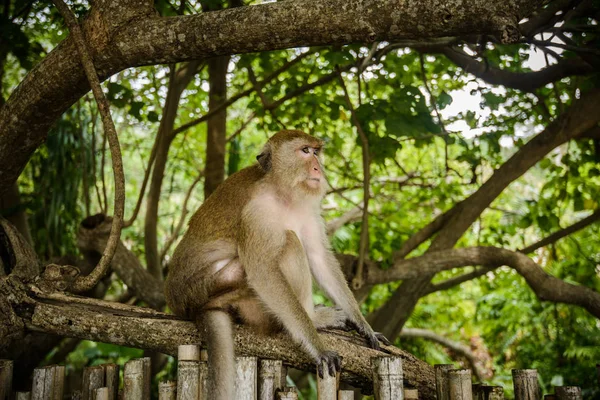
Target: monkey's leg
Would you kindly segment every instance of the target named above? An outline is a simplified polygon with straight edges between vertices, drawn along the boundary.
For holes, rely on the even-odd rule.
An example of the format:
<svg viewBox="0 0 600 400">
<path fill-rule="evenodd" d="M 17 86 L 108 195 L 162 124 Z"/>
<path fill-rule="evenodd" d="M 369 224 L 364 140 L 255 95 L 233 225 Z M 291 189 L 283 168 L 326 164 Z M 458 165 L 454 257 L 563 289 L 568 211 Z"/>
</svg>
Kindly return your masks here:
<svg viewBox="0 0 600 400">
<path fill-rule="evenodd" d="M 319 368 L 325 360 L 330 375 L 334 375 L 336 370 L 340 370 L 340 359 L 336 352 L 326 350 L 322 343 L 307 311 L 298 297 L 292 285 L 287 279 L 281 267 L 283 261 L 306 259 L 305 252 L 294 232 L 287 230 L 285 240 L 278 248 L 268 248 L 281 244 L 281 238 L 274 237 L 269 240 L 261 241 L 260 246 L 252 240 L 256 236 L 249 236 L 246 243 L 240 246 L 240 259 L 245 268 L 248 283 L 268 310 L 277 318 L 296 342 L 300 344 L 315 361 Z M 277 256 L 265 259 L 266 254 L 277 254 Z M 321 368 L 318 374 L 323 375 Z"/>
<path fill-rule="evenodd" d="M 210 398 L 216 400 L 231 400 L 234 398 L 235 370 L 235 365 L 233 335 L 232 322 L 229 314 L 221 310 L 208 310 L 203 313 L 202 321 L 205 331 L 208 348 L 209 378 L 208 376 L 209 392 Z"/>
<path fill-rule="evenodd" d="M 349 319 L 346 313 L 340 307 L 330 307 L 322 305 L 317 305 L 314 309 L 314 313 L 313 322 L 317 330 L 326 329 L 337 329 L 347 331 L 354 329 L 349 323 Z"/>
</svg>

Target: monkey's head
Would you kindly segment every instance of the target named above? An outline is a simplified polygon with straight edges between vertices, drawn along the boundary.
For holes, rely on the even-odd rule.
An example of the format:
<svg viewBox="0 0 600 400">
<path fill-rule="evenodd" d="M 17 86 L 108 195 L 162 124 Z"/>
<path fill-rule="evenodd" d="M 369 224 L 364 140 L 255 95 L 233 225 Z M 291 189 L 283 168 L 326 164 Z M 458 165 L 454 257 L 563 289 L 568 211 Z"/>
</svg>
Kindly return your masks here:
<svg viewBox="0 0 600 400">
<path fill-rule="evenodd" d="M 283 130 L 272 136 L 265 145 L 262 151 L 257 157 L 258 162 L 269 178 L 274 180 L 280 186 L 286 186 L 292 188 L 299 188 L 309 195 L 322 196 L 325 191 L 326 187 L 321 150 L 323 143 L 320 139 L 315 138 L 301 131 L 293 130 Z"/>
</svg>

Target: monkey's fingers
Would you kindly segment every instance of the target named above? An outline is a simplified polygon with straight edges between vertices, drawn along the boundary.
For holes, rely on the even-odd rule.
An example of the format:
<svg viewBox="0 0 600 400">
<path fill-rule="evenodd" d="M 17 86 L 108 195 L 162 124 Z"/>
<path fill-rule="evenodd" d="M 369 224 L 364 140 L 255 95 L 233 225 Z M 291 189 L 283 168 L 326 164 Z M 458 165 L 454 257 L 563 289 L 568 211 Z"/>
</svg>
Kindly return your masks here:
<svg viewBox="0 0 600 400">
<path fill-rule="evenodd" d="M 375 332 L 371 331 L 369 332 L 368 332 L 364 335 L 367 342 L 370 348 L 377 350 L 380 350 L 380 346 L 378 338 Z"/>
<path fill-rule="evenodd" d="M 375 332 L 375 335 L 377 339 L 385 345 L 387 346 L 391 346 L 392 344 L 383 334 L 379 332 Z"/>
<path fill-rule="evenodd" d="M 324 378 L 324 370 L 328 370 L 329 376 L 335 376 L 336 372 L 341 370 L 341 359 L 337 352 L 333 351 L 324 351 L 319 357 L 317 364 L 317 371 L 320 378 Z"/>
</svg>

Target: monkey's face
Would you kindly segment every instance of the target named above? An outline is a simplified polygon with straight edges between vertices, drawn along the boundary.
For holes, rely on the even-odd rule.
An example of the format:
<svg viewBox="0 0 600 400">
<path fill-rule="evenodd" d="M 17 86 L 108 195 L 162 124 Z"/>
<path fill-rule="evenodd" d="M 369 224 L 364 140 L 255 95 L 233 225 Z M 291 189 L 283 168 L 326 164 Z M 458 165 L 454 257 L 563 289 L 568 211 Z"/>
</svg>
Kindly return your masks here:
<svg viewBox="0 0 600 400">
<path fill-rule="evenodd" d="M 315 190 L 321 189 L 324 179 L 322 167 L 322 163 L 320 157 L 320 146 L 317 147 L 313 144 L 301 144 L 296 151 L 296 157 L 300 159 L 302 167 L 300 167 L 300 179 L 305 174 L 303 182 L 308 188 Z"/>
</svg>

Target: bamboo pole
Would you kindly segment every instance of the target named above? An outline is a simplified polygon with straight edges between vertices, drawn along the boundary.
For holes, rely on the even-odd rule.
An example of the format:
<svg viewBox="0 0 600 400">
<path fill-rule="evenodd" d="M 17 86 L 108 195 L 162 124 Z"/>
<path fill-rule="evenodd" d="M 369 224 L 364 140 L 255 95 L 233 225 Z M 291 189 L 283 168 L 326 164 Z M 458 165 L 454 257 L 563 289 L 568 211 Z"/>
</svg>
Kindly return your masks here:
<svg viewBox="0 0 600 400">
<path fill-rule="evenodd" d="M 257 366 L 257 357 L 236 357 L 236 363 L 235 400 L 257 400 L 257 379 L 258 375 Z"/>
<path fill-rule="evenodd" d="M 177 400 L 197 400 L 200 396 L 200 389 L 199 385 L 200 381 L 200 361 L 194 360 L 179 360 L 178 363 L 177 392 Z"/>
<path fill-rule="evenodd" d="M 109 390 L 109 400 L 118 400 L 119 378 L 119 371 L 120 369 L 119 365 L 112 363 L 109 364 L 103 364 L 101 365 L 104 371 L 105 375 L 105 385 Z"/>
<path fill-rule="evenodd" d="M 147 381 L 145 375 L 146 368 L 145 367 L 145 361 L 142 359 L 136 359 L 125 362 L 123 376 L 123 399 L 128 400 L 148 400 L 150 397 L 144 397 L 147 392 L 145 389 L 145 382 Z"/>
<path fill-rule="evenodd" d="M 449 397 L 450 400 L 473 400 L 471 374 L 471 369 L 456 369 L 448 371 Z"/>
<path fill-rule="evenodd" d="M 512 371 L 515 400 L 538 400 L 540 397 L 540 390 L 538 382 L 538 377 L 537 370 L 533 369 L 513 369 Z"/>
<path fill-rule="evenodd" d="M 95 390 L 101 387 L 104 387 L 104 369 L 99 366 L 85 367 L 83 372 L 82 395 L 82 400 L 93 400 L 93 397 Z"/>
<path fill-rule="evenodd" d="M 437 399 L 440 400 L 449 400 L 448 372 L 450 370 L 454 369 L 454 364 L 436 364 L 434 366 L 436 387 Z"/>
<path fill-rule="evenodd" d="M 285 377 L 283 369 L 283 364 L 281 360 L 266 360 L 261 359 L 259 366 L 259 378 L 258 385 L 259 389 L 258 398 L 261 400 L 272 400 L 275 396 L 276 391 L 285 388 Z"/>
<path fill-rule="evenodd" d="M 403 383 L 402 359 L 399 357 L 373 357 L 371 360 L 371 366 L 373 374 L 373 385 L 376 400 L 404 400 Z"/>
<path fill-rule="evenodd" d="M 172 381 L 159 382 L 159 387 L 158 400 L 176 400 L 177 394 L 177 382 Z"/>
<path fill-rule="evenodd" d="M 320 377 L 317 373 L 317 394 L 318 400 L 336 400 L 339 386 L 339 379 L 340 375 L 337 371 L 332 377 L 329 373 L 327 364 L 324 360 L 322 363 L 323 377 Z"/>
</svg>

